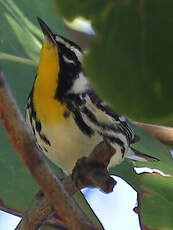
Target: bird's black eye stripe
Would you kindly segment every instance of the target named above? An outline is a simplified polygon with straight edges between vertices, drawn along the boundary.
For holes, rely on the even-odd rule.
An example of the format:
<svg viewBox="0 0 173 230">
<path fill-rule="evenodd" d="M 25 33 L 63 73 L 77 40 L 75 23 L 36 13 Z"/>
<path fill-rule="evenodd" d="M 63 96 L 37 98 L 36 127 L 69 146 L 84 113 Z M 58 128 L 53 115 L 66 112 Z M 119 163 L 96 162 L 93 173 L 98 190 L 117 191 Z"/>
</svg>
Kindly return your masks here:
<svg viewBox="0 0 173 230">
<path fill-rule="evenodd" d="M 72 61 L 73 61 L 74 64 L 78 64 L 78 62 L 79 62 L 77 57 L 76 56 L 76 55 L 73 51 L 66 47 L 64 46 L 66 45 L 60 44 L 58 42 L 58 50 L 59 54 L 63 57 L 65 57 L 64 59 L 66 58 L 67 60 Z"/>
<path fill-rule="evenodd" d="M 64 51 L 64 55 L 67 59 L 71 60 L 75 60 L 75 56 L 72 51 L 71 51 L 68 49 L 66 49 L 65 53 Z"/>
</svg>

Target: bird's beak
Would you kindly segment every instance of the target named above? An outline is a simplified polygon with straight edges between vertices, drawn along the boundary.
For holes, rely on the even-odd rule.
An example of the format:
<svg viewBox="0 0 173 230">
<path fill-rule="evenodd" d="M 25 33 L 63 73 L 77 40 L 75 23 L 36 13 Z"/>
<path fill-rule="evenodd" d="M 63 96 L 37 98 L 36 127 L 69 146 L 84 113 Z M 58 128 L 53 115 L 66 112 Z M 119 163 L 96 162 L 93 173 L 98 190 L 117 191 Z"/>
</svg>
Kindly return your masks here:
<svg viewBox="0 0 173 230">
<path fill-rule="evenodd" d="M 56 44 L 55 37 L 53 33 L 47 25 L 41 18 L 37 17 L 37 19 L 40 25 L 42 31 L 46 39 L 47 39 L 53 43 L 54 44 Z"/>
</svg>

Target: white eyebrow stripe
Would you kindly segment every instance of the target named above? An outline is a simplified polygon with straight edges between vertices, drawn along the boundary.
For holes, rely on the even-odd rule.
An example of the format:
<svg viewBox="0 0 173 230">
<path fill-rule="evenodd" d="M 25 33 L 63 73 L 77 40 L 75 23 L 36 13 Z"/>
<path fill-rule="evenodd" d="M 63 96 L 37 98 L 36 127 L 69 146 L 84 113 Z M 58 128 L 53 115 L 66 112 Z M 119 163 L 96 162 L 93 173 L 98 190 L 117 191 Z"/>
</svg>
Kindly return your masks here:
<svg viewBox="0 0 173 230">
<path fill-rule="evenodd" d="M 83 58 L 82 59 L 83 55 L 80 51 L 80 49 L 79 51 L 76 47 L 72 46 L 62 38 L 57 35 L 55 38 L 57 42 L 61 42 L 59 43 L 63 44 L 73 52 L 74 52 L 80 62 L 82 62 Z"/>
<path fill-rule="evenodd" d="M 70 48 L 70 44 L 68 43 L 60 37 L 58 36 L 55 37 L 55 38 L 57 42 L 59 42 L 63 44 L 68 48 Z"/>
<path fill-rule="evenodd" d="M 80 62 L 82 62 L 83 59 L 82 58 L 83 54 L 76 48 L 73 46 L 72 47 L 71 45 L 70 50 L 74 52 Z"/>
<path fill-rule="evenodd" d="M 68 58 L 64 55 L 63 54 L 63 58 L 66 63 L 70 63 L 74 64 L 76 63 L 72 60 Z"/>
</svg>

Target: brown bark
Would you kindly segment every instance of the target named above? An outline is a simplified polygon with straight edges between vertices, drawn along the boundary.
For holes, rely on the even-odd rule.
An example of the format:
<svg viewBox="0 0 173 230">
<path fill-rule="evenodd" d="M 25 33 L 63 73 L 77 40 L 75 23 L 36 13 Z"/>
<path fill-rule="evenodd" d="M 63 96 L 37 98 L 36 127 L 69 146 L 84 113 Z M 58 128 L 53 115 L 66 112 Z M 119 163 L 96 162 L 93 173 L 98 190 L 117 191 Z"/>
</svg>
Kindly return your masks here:
<svg viewBox="0 0 173 230">
<path fill-rule="evenodd" d="M 153 136 L 161 142 L 167 145 L 173 146 L 173 128 L 171 127 L 162 126 L 150 124 L 138 122 L 133 122 L 135 125 L 151 134 Z"/>
</svg>

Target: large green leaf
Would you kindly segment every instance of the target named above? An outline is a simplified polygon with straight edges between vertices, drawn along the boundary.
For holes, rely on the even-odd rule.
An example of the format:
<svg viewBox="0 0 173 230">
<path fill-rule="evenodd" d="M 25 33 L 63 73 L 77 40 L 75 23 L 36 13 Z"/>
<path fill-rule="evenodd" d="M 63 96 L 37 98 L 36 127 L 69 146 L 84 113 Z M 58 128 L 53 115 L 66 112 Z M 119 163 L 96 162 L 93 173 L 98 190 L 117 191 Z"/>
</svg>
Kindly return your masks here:
<svg viewBox="0 0 173 230">
<path fill-rule="evenodd" d="M 164 177 L 158 174 L 151 175 L 147 174 L 144 174 L 140 176 L 140 192 L 138 195 L 138 211 L 140 215 L 140 220 L 144 230 L 146 228 L 143 226 L 147 226 L 149 229 L 168 230 L 172 230 L 173 228 L 173 200 L 172 196 L 173 188 L 173 179 L 169 177 Z"/>
<path fill-rule="evenodd" d="M 88 0 L 84 2 L 79 0 L 56 0 L 59 12 L 68 20 L 81 16 L 91 20 L 92 25 L 97 34 L 97 38 L 89 52 L 85 60 L 87 74 L 90 76 L 91 80 L 102 96 L 110 102 L 120 113 L 125 114 L 134 119 L 151 122 L 156 121 L 163 124 L 173 124 L 173 113 L 171 97 L 172 97 L 173 73 L 172 63 L 173 41 L 173 30 L 171 29 L 173 24 L 173 2 L 166 0 L 165 1 L 159 0 L 101 0 Z"/>
</svg>

